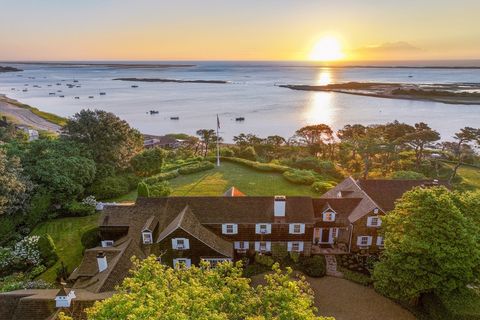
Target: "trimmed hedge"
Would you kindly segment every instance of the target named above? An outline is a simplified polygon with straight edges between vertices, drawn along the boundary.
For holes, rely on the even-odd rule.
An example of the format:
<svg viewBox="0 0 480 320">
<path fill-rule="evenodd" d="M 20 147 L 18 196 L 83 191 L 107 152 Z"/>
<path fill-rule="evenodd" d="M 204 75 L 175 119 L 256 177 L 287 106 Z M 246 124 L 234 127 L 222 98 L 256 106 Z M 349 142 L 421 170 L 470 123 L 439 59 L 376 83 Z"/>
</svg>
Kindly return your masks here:
<svg viewBox="0 0 480 320">
<path fill-rule="evenodd" d="M 126 194 L 130 191 L 136 188 L 140 179 L 136 176 L 132 174 L 125 174 L 123 175 L 111 176 L 95 181 L 91 187 L 90 186 L 90 191 L 96 198 L 100 200 L 112 198 Z"/>
<path fill-rule="evenodd" d="M 86 204 L 76 201 L 73 201 L 67 205 L 66 210 L 63 215 L 68 216 L 72 216 L 79 217 L 91 215 L 95 213 L 95 207 L 94 207 L 90 205 Z"/>
<path fill-rule="evenodd" d="M 45 234 L 41 236 L 40 237 L 37 244 L 38 246 L 43 263 L 46 267 L 49 267 L 53 265 L 58 259 L 59 258 L 53 240 L 49 234 Z"/>
<path fill-rule="evenodd" d="M 306 257 L 302 257 L 300 261 L 302 270 L 309 276 L 312 277 L 321 277 L 325 276 L 326 272 L 326 262 L 324 256 L 320 255 L 313 255 L 315 256 Z"/>
<path fill-rule="evenodd" d="M 144 179 L 143 181 L 147 184 L 151 185 L 155 184 L 159 182 L 166 181 L 177 177 L 180 175 L 179 170 L 173 170 L 171 171 L 170 171 L 158 174 Z"/>
<path fill-rule="evenodd" d="M 474 290 L 468 289 L 467 291 L 460 293 L 453 293 L 448 296 L 443 297 L 439 297 L 433 294 L 426 295 L 422 299 L 424 309 L 432 319 L 449 320 L 480 320 L 480 294 L 475 292 Z"/>
<path fill-rule="evenodd" d="M 92 248 L 98 246 L 100 242 L 100 238 L 99 229 L 100 228 L 96 227 L 86 231 L 86 232 L 82 234 L 81 239 L 82 246 L 86 249 Z"/>
<path fill-rule="evenodd" d="M 339 266 L 338 270 L 343 273 L 345 279 L 349 280 L 358 284 L 366 286 L 371 286 L 369 285 L 373 284 L 373 279 L 369 276 L 365 274 L 359 272 L 355 272 L 345 268 Z"/>
<path fill-rule="evenodd" d="M 222 160 L 236 163 L 241 164 L 259 171 L 273 172 L 277 172 L 282 173 L 290 169 L 289 167 L 277 164 L 271 163 L 263 163 L 244 159 L 233 157 L 222 157 Z"/>
<path fill-rule="evenodd" d="M 283 174 L 284 178 L 293 183 L 296 184 L 312 185 L 318 177 L 316 173 L 310 170 L 291 169 L 289 170 L 284 172 Z"/>
<path fill-rule="evenodd" d="M 332 188 L 336 185 L 336 183 L 331 181 L 315 181 L 311 186 L 312 190 L 320 194 L 322 194 L 326 192 Z"/>
<path fill-rule="evenodd" d="M 208 161 L 204 161 L 202 162 L 193 164 L 182 167 L 177 171 L 182 175 L 189 174 L 204 171 L 214 169 L 215 167 L 216 166 L 212 163 Z"/>
</svg>

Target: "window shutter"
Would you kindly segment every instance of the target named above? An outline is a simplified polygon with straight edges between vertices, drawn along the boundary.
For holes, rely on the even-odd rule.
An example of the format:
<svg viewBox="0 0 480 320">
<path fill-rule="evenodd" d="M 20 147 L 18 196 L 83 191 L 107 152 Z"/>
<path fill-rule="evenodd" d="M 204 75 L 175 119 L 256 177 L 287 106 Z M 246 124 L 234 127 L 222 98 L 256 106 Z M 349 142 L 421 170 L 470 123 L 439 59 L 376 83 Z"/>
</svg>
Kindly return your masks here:
<svg viewBox="0 0 480 320">
<path fill-rule="evenodd" d="M 189 239 L 184 239 L 185 249 L 190 249 L 189 244 Z"/>
<path fill-rule="evenodd" d="M 368 217 L 367 220 L 367 226 L 371 226 L 372 217 Z"/>
<path fill-rule="evenodd" d="M 379 236 L 378 236 L 376 240 L 376 245 L 378 246 L 382 246 L 383 237 Z"/>
<path fill-rule="evenodd" d="M 272 230 L 272 225 L 270 224 L 265 225 L 267 226 L 267 234 L 271 234 Z"/>
<path fill-rule="evenodd" d="M 299 251 L 302 252 L 303 252 L 304 244 L 304 242 L 302 241 L 300 242 L 299 243 Z"/>
<path fill-rule="evenodd" d="M 226 229 L 227 231 L 226 224 L 222 224 L 222 234 L 227 234 L 227 232 Z"/>
<path fill-rule="evenodd" d="M 238 225 L 237 224 L 233 224 L 233 234 L 237 234 L 238 232 Z"/>
<path fill-rule="evenodd" d="M 300 227 L 301 234 L 304 234 L 305 232 L 305 224 L 301 224 L 301 229 Z"/>
<path fill-rule="evenodd" d="M 177 249 L 177 240 L 178 239 L 174 238 L 172 240 L 172 249 Z"/>
<path fill-rule="evenodd" d="M 244 241 L 244 249 L 247 250 L 249 249 L 249 242 L 248 241 Z"/>
<path fill-rule="evenodd" d="M 378 226 L 381 226 L 382 222 L 382 220 L 380 216 L 378 216 Z"/>
<path fill-rule="evenodd" d="M 234 249 L 240 249 L 240 242 L 236 241 L 234 243 Z"/>
<path fill-rule="evenodd" d="M 358 236 L 357 239 L 357 246 L 361 246 L 362 244 L 362 236 Z"/>
<path fill-rule="evenodd" d="M 191 259 L 187 259 L 186 261 L 186 265 L 187 267 L 191 267 Z M 187 242 L 188 244 L 188 239 Z"/>
<path fill-rule="evenodd" d="M 289 224 L 289 232 L 290 234 L 294 234 L 294 224 Z"/>
<path fill-rule="evenodd" d="M 372 243 L 372 238 L 370 235 L 368 238 L 367 244 L 370 246 Z"/>
<path fill-rule="evenodd" d="M 287 250 L 288 252 L 292 251 L 292 242 L 287 242 Z"/>
<path fill-rule="evenodd" d="M 266 251 L 269 251 L 267 252 L 271 251 L 271 242 L 269 241 L 267 242 L 266 243 Z"/>
<path fill-rule="evenodd" d="M 256 224 L 255 226 L 255 230 L 256 234 L 260 234 L 260 224 Z"/>
<path fill-rule="evenodd" d="M 260 242 L 256 241 L 255 244 L 255 251 L 260 251 Z"/>
</svg>

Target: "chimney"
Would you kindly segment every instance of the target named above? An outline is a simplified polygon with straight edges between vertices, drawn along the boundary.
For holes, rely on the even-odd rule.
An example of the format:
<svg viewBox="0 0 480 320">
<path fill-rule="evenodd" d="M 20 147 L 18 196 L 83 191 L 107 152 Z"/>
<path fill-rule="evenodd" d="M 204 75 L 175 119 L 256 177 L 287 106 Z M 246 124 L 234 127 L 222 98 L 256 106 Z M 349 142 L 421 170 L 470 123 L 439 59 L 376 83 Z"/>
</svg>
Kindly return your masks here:
<svg viewBox="0 0 480 320">
<path fill-rule="evenodd" d="M 277 218 L 281 218 L 285 217 L 286 211 L 285 213 L 286 203 L 286 197 L 284 196 L 275 196 L 274 199 L 274 217 Z"/>
<path fill-rule="evenodd" d="M 107 259 L 105 253 L 102 251 L 97 254 L 97 260 L 99 272 L 101 272 L 108 268 Z"/>
</svg>

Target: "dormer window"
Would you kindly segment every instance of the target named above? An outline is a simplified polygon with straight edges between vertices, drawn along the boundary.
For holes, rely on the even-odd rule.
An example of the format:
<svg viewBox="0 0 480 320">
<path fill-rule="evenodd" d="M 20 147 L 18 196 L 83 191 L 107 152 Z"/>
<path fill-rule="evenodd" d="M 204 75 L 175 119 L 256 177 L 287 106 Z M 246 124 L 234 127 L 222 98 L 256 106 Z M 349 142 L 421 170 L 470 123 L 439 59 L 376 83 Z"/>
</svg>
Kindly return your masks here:
<svg viewBox="0 0 480 320">
<path fill-rule="evenodd" d="M 305 232 L 305 224 L 295 223 L 289 225 L 289 233 L 292 234 L 304 234 Z"/>
<path fill-rule="evenodd" d="M 172 249 L 177 250 L 188 250 L 189 248 L 189 239 L 183 238 L 176 238 L 172 239 Z"/>
<path fill-rule="evenodd" d="M 378 214 L 379 213 L 379 209 L 377 208 L 376 208 L 373 210 L 374 214 Z"/>
<path fill-rule="evenodd" d="M 237 234 L 238 232 L 238 228 L 237 224 L 222 224 L 222 234 Z"/>
<path fill-rule="evenodd" d="M 153 242 L 153 236 L 151 231 L 147 230 L 146 230 L 142 232 L 143 245 L 144 244 L 152 244 Z"/>
<path fill-rule="evenodd" d="M 331 222 L 335 221 L 335 219 L 336 213 L 332 211 L 327 211 L 323 213 L 323 221 L 327 222 Z"/>
<path fill-rule="evenodd" d="M 343 192 L 339 191 L 337 193 L 337 198 L 342 198 L 342 193 Z"/>
<path fill-rule="evenodd" d="M 382 222 L 380 217 L 378 216 L 372 216 L 367 218 L 367 226 L 372 227 L 377 227 L 381 226 L 381 222 Z"/>
<path fill-rule="evenodd" d="M 271 224 L 268 224 L 262 223 L 260 224 L 256 224 L 256 234 L 270 234 L 271 232 Z"/>
</svg>

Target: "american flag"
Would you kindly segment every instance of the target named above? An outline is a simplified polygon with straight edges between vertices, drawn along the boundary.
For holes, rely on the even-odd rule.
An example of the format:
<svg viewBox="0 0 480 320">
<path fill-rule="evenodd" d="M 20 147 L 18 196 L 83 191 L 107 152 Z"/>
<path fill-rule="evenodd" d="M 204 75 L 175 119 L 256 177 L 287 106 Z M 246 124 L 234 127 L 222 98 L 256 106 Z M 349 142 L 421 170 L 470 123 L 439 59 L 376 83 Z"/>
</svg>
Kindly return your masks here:
<svg viewBox="0 0 480 320">
<path fill-rule="evenodd" d="M 220 129 L 220 123 L 219 118 L 217 113 L 217 129 Z"/>
</svg>

